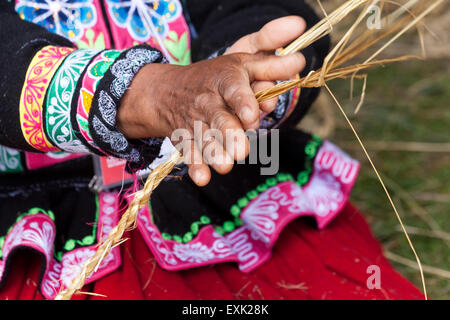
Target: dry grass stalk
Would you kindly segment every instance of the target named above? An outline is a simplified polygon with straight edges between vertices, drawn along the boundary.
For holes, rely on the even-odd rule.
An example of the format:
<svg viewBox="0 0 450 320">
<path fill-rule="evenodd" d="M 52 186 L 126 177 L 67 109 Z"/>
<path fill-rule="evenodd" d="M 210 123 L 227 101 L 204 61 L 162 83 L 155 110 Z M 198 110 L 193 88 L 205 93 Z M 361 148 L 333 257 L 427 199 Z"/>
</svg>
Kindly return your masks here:
<svg viewBox="0 0 450 320">
<path fill-rule="evenodd" d="M 435 230 L 429 230 L 411 226 L 405 226 L 408 232 L 411 234 L 422 236 L 431 237 L 429 238 L 441 239 L 439 240 L 450 242 L 450 233 L 448 233 L 443 231 Z"/>
<path fill-rule="evenodd" d="M 421 142 L 409 141 L 366 141 L 366 145 L 370 149 L 374 151 L 398 151 L 413 152 L 436 153 L 450 153 L 450 143 Z M 350 149 L 359 149 L 359 147 L 354 145 L 353 141 L 343 141 L 339 144 L 344 147 Z"/>
<path fill-rule="evenodd" d="M 151 193 L 159 184 L 172 170 L 175 165 L 181 161 L 181 155 L 176 151 L 168 160 L 153 170 L 147 179 L 143 189 L 135 193 L 133 199 L 125 213 L 122 216 L 117 226 L 112 229 L 108 236 L 101 243 L 96 252 L 84 265 L 79 275 L 73 281 L 70 287 L 60 291 L 55 299 L 58 300 L 68 300 L 75 293 L 83 287 L 85 281 L 93 271 L 94 272 L 113 247 L 123 242 L 122 236 L 125 231 L 136 228 L 136 220 L 139 210 L 148 205 Z"/>
<path fill-rule="evenodd" d="M 385 2 L 381 0 L 349 0 L 342 5 L 292 43 L 281 52 L 282 55 L 291 54 L 308 46 L 322 37 L 330 33 L 335 25 L 345 18 L 349 13 L 365 4 L 364 9 L 354 23 L 327 57 L 321 69 L 310 73 L 304 78 L 294 81 L 287 81 L 256 94 L 258 101 L 266 100 L 277 96 L 296 87 L 317 87 L 324 86 L 328 89 L 325 83 L 330 80 L 338 78 L 344 78 L 350 76 L 356 77 L 358 71 L 372 67 L 413 58 L 412 56 L 406 56 L 376 61 L 371 61 L 402 34 L 422 20 L 426 15 L 444 0 L 429 1 L 421 0 L 409 0 L 409 6 L 396 11 L 395 19 L 386 19 L 383 31 L 375 36 L 376 32 L 372 30 L 363 32 L 356 40 L 350 41 L 358 26 L 364 19 L 370 6 Z M 132 201 L 116 227 L 111 231 L 107 238 L 102 241 L 97 251 L 84 265 L 78 277 L 75 278 L 69 288 L 63 288 L 55 299 L 70 299 L 72 295 L 82 288 L 86 279 L 94 272 L 111 249 L 123 242 L 122 236 L 125 231 L 135 228 L 137 215 L 140 209 L 148 204 L 151 193 L 181 159 L 181 155 L 177 151 L 164 163 L 154 169 L 147 179 L 142 190 L 135 193 Z M 382 40 L 391 34 L 395 36 L 363 63 L 337 68 L 337 67 L 354 58 Z M 421 263 L 408 236 L 394 205 L 380 177 L 379 179 L 393 207 L 416 258 L 423 282 L 425 297 L 426 291 Z M 378 173 L 355 130 L 354 132 L 379 178 Z M 419 14 L 415 14 L 415 8 L 422 8 L 427 3 L 426 9 Z M 338 103 L 350 126 L 354 129 Z M 411 9 L 413 1 L 415 6 Z"/>
<path fill-rule="evenodd" d="M 418 268 L 417 264 L 413 261 L 409 259 L 405 258 L 394 253 L 389 251 L 385 251 L 385 256 L 392 261 L 396 262 L 409 267 L 417 270 Z M 427 265 L 422 265 L 423 269 L 426 273 L 446 279 L 450 279 L 450 271 Z"/>
</svg>

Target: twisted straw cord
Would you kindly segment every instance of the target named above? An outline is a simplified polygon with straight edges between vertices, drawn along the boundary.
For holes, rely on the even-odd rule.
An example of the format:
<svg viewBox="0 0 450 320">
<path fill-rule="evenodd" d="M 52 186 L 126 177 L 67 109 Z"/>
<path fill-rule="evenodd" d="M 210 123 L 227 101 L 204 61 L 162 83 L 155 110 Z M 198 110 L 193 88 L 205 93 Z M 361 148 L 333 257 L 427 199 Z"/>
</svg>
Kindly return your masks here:
<svg viewBox="0 0 450 320">
<path fill-rule="evenodd" d="M 123 242 L 122 237 L 125 231 L 134 229 L 136 226 L 136 221 L 139 210 L 147 205 L 153 191 L 167 175 L 169 175 L 175 165 L 181 161 L 181 154 L 177 151 L 172 154 L 168 160 L 154 169 L 148 177 L 143 188 L 135 193 L 134 197 L 125 213 L 122 216 L 117 226 L 114 227 L 104 241 L 100 245 L 94 255 L 87 260 L 78 276 L 73 281 L 70 287 L 59 292 L 54 300 L 69 300 L 73 294 L 80 290 L 91 273 L 96 271 L 105 256 L 110 253 L 111 249 Z"/>
</svg>

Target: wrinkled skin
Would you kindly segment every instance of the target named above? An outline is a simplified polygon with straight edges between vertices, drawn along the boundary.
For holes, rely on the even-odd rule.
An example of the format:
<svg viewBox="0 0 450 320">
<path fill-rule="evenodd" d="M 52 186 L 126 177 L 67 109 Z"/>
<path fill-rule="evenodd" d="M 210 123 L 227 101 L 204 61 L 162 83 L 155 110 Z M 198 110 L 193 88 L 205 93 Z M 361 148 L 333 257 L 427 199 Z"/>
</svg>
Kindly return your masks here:
<svg viewBox="0 0 450 320">
<path fill-rule="evenodd" d="M 305 29 L 305 22 L 301 17 L 289 16 L 269 22 L 258 32 L 245 36 L 236 42 L 223 56 L 198 62 L 188 66 L 182 66 L 163 64 L 150 64 L 142 68 L 136 75 L 123 98 L 118 112 L 117 121 L 118 128 L 130 139 L 171 136 L 176 129 L 184 128 L 191 133 L 191 139 L 181 139 L 171 141 L 183 150 L 183 155 L 189 164 L 189 175 L 198 186 L 204 186 L 209 182 L 211 175 L 209 165 L 220 174 L 227 174 L 232 168 L 235 160 L 245 159 L 249 151 L 249 142 L 244 131 L 259 128 L 260 112 L 270 113 L 276 106 L 277 98 L 259 104 L 254 96 L 255 92 L 273 86 L 275 80 L 288 80 L 302 71 L 305 65 L 304 55 L 298 53 L 293 55 L 280 57 L 274 55 L 274 51 L 299 37 Z M 234 139 L 221 139 L 201 134 L 208 129 L 218 129 L 225 138 L 226 130 L 233 130 Z M 201 121 L 200 134 L 194 131 L 194 121 Z"/>
</svg>

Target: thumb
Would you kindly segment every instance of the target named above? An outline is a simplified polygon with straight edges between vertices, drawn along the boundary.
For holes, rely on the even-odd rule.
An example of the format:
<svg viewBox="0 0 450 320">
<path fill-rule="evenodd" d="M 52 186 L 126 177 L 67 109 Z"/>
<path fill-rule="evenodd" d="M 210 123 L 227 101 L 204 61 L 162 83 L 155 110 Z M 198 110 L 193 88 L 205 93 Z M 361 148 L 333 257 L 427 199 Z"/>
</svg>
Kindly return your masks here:
<svg viewBox="0 0 450 320">
<path fill-rule="evenodd" d="M 298 52 L 297 53 L 285 56 L 277 56 L 273 55 L 269 56 L 259 55 L 246 55 L 244 59 L 244 66 L 248 73 L 250 81 L 266 81 L 287 80 L 299 73 L 304 69 L 306 63 L 304 55 Z"/>
</svg>

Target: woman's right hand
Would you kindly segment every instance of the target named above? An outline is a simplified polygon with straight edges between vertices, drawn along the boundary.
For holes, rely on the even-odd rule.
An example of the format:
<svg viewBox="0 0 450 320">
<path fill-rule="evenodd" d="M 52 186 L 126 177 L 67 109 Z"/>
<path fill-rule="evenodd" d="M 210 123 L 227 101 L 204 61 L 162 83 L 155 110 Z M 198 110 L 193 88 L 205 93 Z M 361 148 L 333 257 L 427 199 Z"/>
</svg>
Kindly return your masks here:
<svg viewBox="0 0 450 320">
<path fill-rule="evenodd" d="M 209 182 L 211 175 L 208 164 L 221 174 L 227 174 L 232 168 L 235 160 L 244 160 L 249 152 L 249 142 L 244 130 L 259 128 L 260 108 L 252 89 L 252 83 L 259 81 L 287 80 L 297 74 L 304 68 L 305 62 L 304 57 L 300 53 L 288 56 L 278 57 L 274 55 L 237 53 L 198 62 L 188 66 L 180 66 L 165 64 L 149 64 L 140 69 L 122 99 L 117 118 L 117 126 L 127 138 L 133 139 L 155 137 L 171 137 L 174 144 L 178 149 L 182 148 L 185 161 L 189 167 L 189 175 L 197 185 L 204 186 Z M 190 138 L 176 141 L 172 135 L 178 129 L 182 129 L 190 134 Z M 216 129 L 224 139 L 201 134 L 208 129 Z M 226 139 L 228 129 L 232 133 L 233 139 Z M 196 120 L 201 130 L 194 130 Z"/>
</svg>

